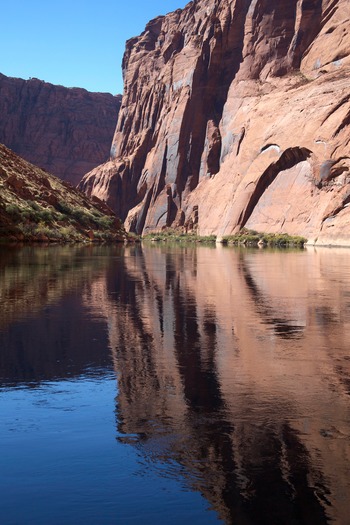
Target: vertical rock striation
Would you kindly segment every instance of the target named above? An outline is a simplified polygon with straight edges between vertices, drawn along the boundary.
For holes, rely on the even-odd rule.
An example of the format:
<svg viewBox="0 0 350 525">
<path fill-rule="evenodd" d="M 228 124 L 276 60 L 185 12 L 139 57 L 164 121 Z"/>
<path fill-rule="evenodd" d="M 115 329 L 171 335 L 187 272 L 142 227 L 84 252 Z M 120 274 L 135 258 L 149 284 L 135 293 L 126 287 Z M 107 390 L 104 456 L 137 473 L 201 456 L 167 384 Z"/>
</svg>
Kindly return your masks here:
<svg viewBox="0 0 350 525">
<path fill-rule="evenodd" d="M 81 88 L 67 88 L 50 84 L 33 78 L 27 81 L 21 79 L 7 77 L 0 74 L 0 141 L 27 160 L 43 168 L 64 180 L 77 184 L 84 174 L 109 158 L 111 144 L 122 97 L 104 93 L 91 93 Z"/>
<path fill-rule="evenodd" d="M 350 90 L 348 79 L 350 68 L 350 7 L 347 0 L 278 0 L 274 2 L 263 0 L 195 0 L 180 10 L 150 21 L 142 35 L 127 42 L 123 65 L 125 85 L 110 161 L 85 176 L 80 186 L 87 192 L 105 199 L 126 222 L 127 228 L 137 232 L 156 231 L 168 226 L 198 229 L 201 234 L 227 235 L 244 226 L 259 230 L 300 234 L 320 243 L 349 244 L 350 239 L 345 230 L 350 221 L 347 206 L 350 199 Z"/>
</svg>

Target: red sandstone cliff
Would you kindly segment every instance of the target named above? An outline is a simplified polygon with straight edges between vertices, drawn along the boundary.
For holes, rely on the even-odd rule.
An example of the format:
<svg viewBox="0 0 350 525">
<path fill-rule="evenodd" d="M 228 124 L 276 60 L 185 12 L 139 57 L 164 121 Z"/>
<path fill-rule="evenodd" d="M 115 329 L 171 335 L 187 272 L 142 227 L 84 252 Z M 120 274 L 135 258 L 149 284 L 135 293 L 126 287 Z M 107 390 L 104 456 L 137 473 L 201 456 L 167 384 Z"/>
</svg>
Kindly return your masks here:
<svg viewBox="0 0 350 525">
<path fill-rule="evenodd" d="M 121 100 L 121 96 L 114 96 L 108 93 L 91 93 L 81 88 L 67 88 L 50 84 L 37 79 L 25 80 L 7 77 L 0 74 L 0 141 L 27 160 L 43 168 L 64 180 L 77 184 L 84 174 L 109 158 L 111 144 Z"/>
<path fill-rule="evenodd" d="M 196 227 L 200 234 L 227 235 L 244 226 L 252 229 L 303 235 L 315 243 L 349 244 L 350 204 L 350 83 L 350 6 L 348 0 L 195 0 L 182 9 L 151 21 L 141 36 L 128 41 L 123 63 L 125 88 L 112 148 L 113 159 L 85 176 L 80 188 L 106 200 L 126 222 L 127 228 L 140 232 L 171 226 Z"/>
</svg>

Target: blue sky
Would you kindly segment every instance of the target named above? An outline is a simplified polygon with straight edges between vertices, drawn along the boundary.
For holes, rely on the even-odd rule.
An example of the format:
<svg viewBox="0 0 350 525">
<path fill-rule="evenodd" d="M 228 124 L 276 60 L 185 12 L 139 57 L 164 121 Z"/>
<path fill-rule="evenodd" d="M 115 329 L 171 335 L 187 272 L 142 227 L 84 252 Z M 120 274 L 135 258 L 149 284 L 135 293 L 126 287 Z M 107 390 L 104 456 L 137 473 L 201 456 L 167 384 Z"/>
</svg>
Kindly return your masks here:
<svg viewBox="0 0 350 525">
<path fill-rule="evenodd" d="M 35 77 L 45 81 L 70 87 L 83 87 L 91 91 L 110 92 L 114 94 L 122 92 L 121 63 L 126 40 L 141 33 L 148 21 L 158 15 L 163 14 L 185 6 L 189 0 L 102 0 L 98 1 L 84 0 L 17 0 L 2 4 L 1 12 L 0 51 L 1 55 L 0 72 L 8 76 L 24 78 Z"/>
</svg>

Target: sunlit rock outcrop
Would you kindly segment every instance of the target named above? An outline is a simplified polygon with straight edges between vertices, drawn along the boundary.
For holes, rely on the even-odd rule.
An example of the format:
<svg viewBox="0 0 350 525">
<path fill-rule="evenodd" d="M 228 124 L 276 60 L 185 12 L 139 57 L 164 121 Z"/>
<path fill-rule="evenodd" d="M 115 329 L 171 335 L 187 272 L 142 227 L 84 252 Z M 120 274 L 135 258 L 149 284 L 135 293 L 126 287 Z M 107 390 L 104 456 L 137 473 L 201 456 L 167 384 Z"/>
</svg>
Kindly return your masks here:
<svg viewBox="0 0 350 525">
<path fill-rule="evenodd" d="M 123 99 L 113 143 L 111 160 L 85 176 L 80 186 L 87 192 L 106 200 L 126 222 L 127 228 L 140 233 L 172 226 L 197 229 L 200 234 L 228 235 L 243 227 L 265 231 L 304 235 L 313 243 L 349 244 L 350 143 L 350 89 L 348 80 L 350 69 L 350 8 L 347 0 L 279 0 L 275 2 L 260 0 L 198 0 L 189 3 L 185 8 L 152 20 L 141 35 L 127 42 L 123 65 L 125 85 Z"/>
</svg>

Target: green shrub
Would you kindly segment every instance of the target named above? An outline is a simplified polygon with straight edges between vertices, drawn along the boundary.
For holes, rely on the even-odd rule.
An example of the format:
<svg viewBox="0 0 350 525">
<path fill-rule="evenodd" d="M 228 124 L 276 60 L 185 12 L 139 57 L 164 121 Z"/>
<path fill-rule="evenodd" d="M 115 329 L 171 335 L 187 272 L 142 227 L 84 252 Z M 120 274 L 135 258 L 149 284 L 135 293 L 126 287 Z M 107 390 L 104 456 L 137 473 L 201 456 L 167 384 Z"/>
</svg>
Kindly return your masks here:
<svg viewBox="0 0 350 525">
<path fill-rule="evenodd" d="M 200 236 L 193 232 L 184 232 L 181 230 L 177 230 L 169 228 L 168 229 L 155 233 L 150 233 L 143 236 L 142 239 L 147 240 L 159 242 L 163 241 L 164 242 L 191 243 L 207 243 L 211 244 L 216 242 L 216 235 L 204 236 Z"/>
<path fill-rule="evenodd" d="M 61 227 L 59 231 L 63 240 L 67 241 L 72 240 L 78 238 L 77 232 L 76 231 L 72 225 L 68 225 L 68 226 Z"/>
<path fill-rule="evenodd" d="M 6 213 L 7 213 L 12 216 L 19 216 L 21 212 L 21 209 L 15 204 L 7 204 L 5 207 Z"/>
<path fill-rule="evenodd" d="M 28 223 L 30 224 L 20 224 L 18 225 L 18 229 L 26 238 L 28 237 L 32 237 L 35 233 L 36 227 L 34 224 Z"/>
<path fill-rule="evenodd" d="M 33 201 L 28 201 L 28 205 L 34 210 L 37 211 L 41 211 L 42 209 L 42 208 L 37 202 Z"/>
<path fill-rule="evenodd" d="M 69 215 L 71 214 L 73 210 L 71 206 L 62 201 L 59 201 L 57 204 L 56 208 L 57 210 L 65 215 Z"/>
<path fill-rule="evenodd" d="M 94 217 L 88 212 L 81 208 L 73 208 L 71 214 L 74 219 L 82 225 L 86 226 L 90 224 L 94 219 Z"/>
<path fill-rule="evenodd" d="M 44 223 L 43 224 L 42 222 L 38 224 L 35 229 L 35 233 L 39 235 L 44 235 L 50 238 L 53 231 L 51 228 Z"/>
<path fill-rule="evenodd" d="M 258 244 L 262 244 L 268 246 L 286 247 L 287 246 L 303 247 L 307 240 L 305 238 L 297 236 L 292 236 L 287 234 L 259 233 L 252 230 L 248 230 L 244 228 L 236 234 L 223 237 L 222 241 L 224 244 L 243 245 L 248 245 L 257 246 Z"/>
<path fill-rule="evenodd" d="M 46 208 L 45 208 L 40 211 L 38 211 L 38 214 L 40 218 L 40 221 L 42 221 L 46 223 L 52 223 L 54 220 L 55 219 L 53 211 L 50 210 Z"/>
<path fill-rule="evenodd" d="M 111 217 L 103 215 L 98 217 L 96 216 L 94 216 L 93 221 L 99 228 L 106 229 L 110 229 L 113 225 L 114 221 L 114 217 Z"/>
</svg>

